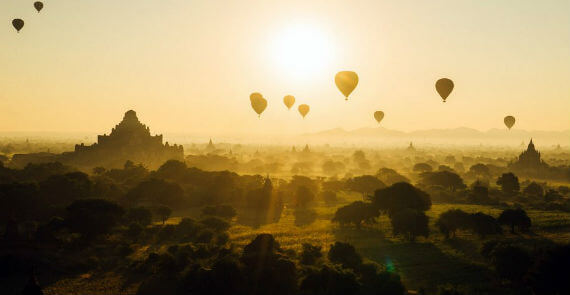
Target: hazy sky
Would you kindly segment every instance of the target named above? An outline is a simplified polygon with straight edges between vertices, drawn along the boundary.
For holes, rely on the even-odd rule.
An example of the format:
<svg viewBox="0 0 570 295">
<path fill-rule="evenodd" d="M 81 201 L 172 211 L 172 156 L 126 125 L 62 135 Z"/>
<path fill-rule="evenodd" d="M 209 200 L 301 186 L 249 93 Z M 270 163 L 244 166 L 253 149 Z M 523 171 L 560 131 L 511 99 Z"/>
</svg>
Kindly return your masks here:
<svg viewBox="0 0 570 295">
<path fill-rule="evenodd" d="M 383 127 L 402 130 L 465 127 L 480 129 L 504 128 L 503 117 L 510 114 L 517 118 L 516 129 L 562 130 L 570 127 L 570 0 L 434 1 L 401 0 L 387 1 L 319 1 L 145 0 L 45 0 L 45 9 L 39 14 L 32 8 L 33 1 L 0 0 L 0 104 L 0 131 L 73 131 L 108 132 L 128 109 L 134 109 L 154 133 L 180 132 L 205 134 L 298 133 L 339 127 L 347 129 L 376 126 L 373 116 L 375 110 L 385 111 Z M 347 103 L 334 84 L 334 74 L 340 70 L 353 70 L 359 74 L 360 82 Z M 447 103 L 443 104 L 434 89 L 434 82 L 441 77 L 453 78 L 456 86 Z M 250 107 L 249 93 L 259 91 L 270 101 L 260 120 Z M 295 95 L 298 103 L 288 112 L 281 99 L 288 94 Z M 299 102 L 311 105 L 310 114 L 303 121 L 296 109 Z M 19 34 L 11 27 L 11 19 L 23 18 L 27 24 Z"/>
</svg>

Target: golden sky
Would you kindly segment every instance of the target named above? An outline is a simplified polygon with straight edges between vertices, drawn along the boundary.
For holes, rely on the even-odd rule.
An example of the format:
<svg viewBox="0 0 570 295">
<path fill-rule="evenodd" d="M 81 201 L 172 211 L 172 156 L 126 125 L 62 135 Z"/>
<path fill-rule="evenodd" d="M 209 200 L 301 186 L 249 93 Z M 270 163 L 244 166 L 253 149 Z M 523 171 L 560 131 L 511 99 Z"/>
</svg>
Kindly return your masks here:
<svg viewBox="0 0 570 295">
<path fill-rule="evenodd" d="M 466 127 L 479 129 L 504 128 L 503 116 L 514 115 L 517 129 L 561 130 L 570 128 L 570 1 L 506 1 L 419 1 L 413 0 L 373 1 L 167 0 L 45 0 L 44 10 L 39 14 L 32 8 L 33 1 L 1 0 L 0 6 L 0 61 L 0 131 L 108 132 L 128 109 L 134 109 L 154 133 L 246 134 L 299 133 L 339 127 L 347 129 L 377 126 L 372 115 L 377 109 L 386 112 L 382 127 L 401 130 Z M 359 74 L 360 82 L 347 103 L 334 84 L 334 74 L 341 70 L 353 70 Z M 444 105 L 440 100 L 433 83 L 442 76 L 453 79 L 456 87 Z M 251 108 L 248 94 L 258 91 L 270 102 L 260 120 Z M 287 93 L 297 97 L 297 104 L 288 112 L 282 101 Z M 9 23 L 13 18 L 23 18 L 27 24 L 18 34 Z M 299 103 L 309 104 L 312 110 L 303 121 L 296 109 Z"/>
</svg>

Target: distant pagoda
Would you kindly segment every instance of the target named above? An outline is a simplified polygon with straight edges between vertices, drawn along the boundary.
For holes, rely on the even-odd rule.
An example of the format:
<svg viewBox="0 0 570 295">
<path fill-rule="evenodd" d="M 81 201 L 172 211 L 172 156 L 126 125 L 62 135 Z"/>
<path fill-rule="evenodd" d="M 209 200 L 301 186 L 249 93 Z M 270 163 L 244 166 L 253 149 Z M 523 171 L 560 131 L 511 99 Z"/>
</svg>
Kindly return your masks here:
<svg viewBox="0 0 570 295">
<path fill-rule="evenodd" d="M 135 163 L 140 163 L 152 167 L 157 167 L 161 165 L 165 162 L 172 159 L 183 161 L 183 149 L 182 145 L 171 145 L 167 142 L 163 144 L 163 135 L 151 135 L 149 127 L 141 123 L 138 118 L 135 111 L 130 110 L 125 113 L 122 121 L 113 128 L 110 134 L 99 135 L 97 143 L 87 146 L 82 143 L 75 146 L 75 153 L 63 153 L 64 162 L 70 162 L 82 166 L 94 166 L 113 167 L 120 166 L 129 160 Z"/>
<path fill-rule="evenodd" d="M 530 139 L 527 149 L 520 154 L 516 161 L 510 164 L 508 167 L 517 170 L 538 170 L 549 166 L 541 159 L 541 153 L 538 151 L 536 149 L 532 139 Z"/>
</svg>

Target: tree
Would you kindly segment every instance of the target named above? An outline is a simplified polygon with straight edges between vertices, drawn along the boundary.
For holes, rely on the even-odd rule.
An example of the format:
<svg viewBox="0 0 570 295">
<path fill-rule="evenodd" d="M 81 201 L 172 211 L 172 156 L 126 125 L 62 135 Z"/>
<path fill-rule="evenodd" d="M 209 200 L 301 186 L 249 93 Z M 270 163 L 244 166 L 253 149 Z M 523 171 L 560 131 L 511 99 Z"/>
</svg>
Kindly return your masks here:
<svg viewBox="0 0 570 295">
<path fill-rule="evenodd" d="M 154 208 L 155 214 L 159 217 L 162 222 L 163 226 L 165 223 L 165 222 L 170 216 L 172 212 L 172 209 L 169 207 L 164 205 L 160 205 Z"/>
<path fill-rule="evenodd" d="M 335 266 L 324 265 L 321 269 L 308 269 L 308 273 L 301 282 L 300 287 L 301 294 L 314 295 L 326 294 L 329 295 L 355 295 L 360 294 L 360 286 L 353 271 L 352 271 Z"/>
<path fill-rule="evenodd" d="M 456 191 L 458 189 L 463 189 L 467 187 L 463 182 L 462 178 L 457 174 L 452 172 L 446 171 L 438 171 L 436 172 L 425 172 L 420 175 L 422 183 L 428 185 L 439 185 L 447 188 L 452 191 Z"/>
<path fill-rule="evenodd" d="M 525 188 L 524 187 L 523 193 L 531 197 L 538 198 L 542 198 L 544 194 L 544 190 L 543 190 L 542 186 L 537 183 L 533 181 Z"/>
<path fill-rule="evenodd" d="M 320 194 L 320 198 L 326 203 L 324 204 L 330 205 L 334 204 L 338 201 L 337 194 L 333 191 L 329 190 L 325 190 Z"/>
<path fill-rule="evenodd" d="M 66 208 L 66 215 L 65 222 L 71 231 L 79 233 L 86 239 L 90 239 L 109 232 L 119 221 L 124 213 L 124 209 L 118 205 L 110 201 L 101 199 L 82 199 L 75 201 Z"/>
<path fill-rule="evenodd" d="M 452 209 L 440 214 L 435 224 L 444 235 L 445 235 L 446 239 L 451 237 L 455 237 L 455 234 L 458 229 L 464 229 L 468 228 L 469 221 L 470 215 L 460 209 Z"/>
<path fill-rule="evenodd" d="M 381 181 L 387 185 L 391 185 L 395 183 L 402 182 L 410 182 L 409 179 L 404 176 L 403 176 L 396 171 L 392 169 L 388 168 L 380 168 L 376 174 L 376 175 Z"/>
<path fill-rule="evenodd" d="M 202 219 L 200 222 L 201 224 L 215 232 L 222 232 L 227 230 L 230 226 L 228 222 L 223 219 L 216 217 L 207 217 L 209 218 Z"/>
<path fill-rule="evenodd" d="M 502 190 L 506 195 L 511 196 L 519 192 L 520 188 L 518 177 L 513 174 L 514 173 L 508 172 L 510 173 L 505 173 L 500 176 L 497 180 L 496 184 L 500 186 Z"/>
<path fill-rule="evenodd" d="M 394 184 L 391 186 L 383 189 L 377 190 L 371 200 L 374 207 L 380 211 L 387 212 L 390 217 L 396 212 L 407 208 L 422 211 L 430 210 L 431 204 L 431 200 L 429 195 L 423 191 L 414 187 L 414 186 L 408 183 L 403 182 Z"/>
<path fill-rule="evenodd" d="M 470 214 L 469 228 L 478 235 L 482 238 L 484 238 L 488 235 L 498 234 L 502 234 L 502 229 L 500 225 L 495 218 L 489 215 L 479 212 L 478 213 Z"/>
<path fill-rule="evenodd" d="M 410 241 L 414 241 L 417 236 L 429 237 L 429 230 L 428 223 L 429 219 L 423 211 L 413 210 L 415 209 L 406 208 L 395 213 L 391 218 L 392 229 L 394 235 L 398 235 L 402 234 Z"/>
<path fill-rule="evenodd" d="M 333 222 L 337 222 L 342 225 L 353 224 L 358 230 L 363 223 L 372 223 L 379 215 L 379 211 L 370 204 L 360 201 L 356 201 L 340 208 L 335 212 L 335 215 L 332 220 Z"/>
<path fill-rule="evenodd" d="M 364 196 L 371 194 L 376 190 L 386 187 L 384 183 L 377 178 L 371 175 L 361 175 L 363 176 L 358 176 L 347 180 L 347 184 L 346 187 L 351 190 L 361 193 Z"/>
<path fill-rule="evenodd" d="M 570 245 L 562 245 L 547 250 L 540 253 L 536 260 L 536 262 L 529 272 L 529 278 L 530 284 L 535 294 L 555 295 L 558 294 L 570 294 L 570 285 L 567 280 L 570 276 L 570 268 L 567 266 L 570 265 Z"/>
<path fill-rule="evenodd" d="M 362 257 L 357 253 L 355 247 L 348 243 L 338 242 L 338 241 L 330 247 L 328 254 L 328 260 L 334 263 L 341 264 L 344 268 L 357 269 L 361 266 L 362 262 Z"/>
<path fill-rule="evenodd" d="M 531 265 L 531 259 L 528 253 L 519 247 L 499 244 L 491 251 L 491 261 L 499 276 L 514 282 L 521 281 L 523 277 L 527 272 Z"/>
<path fill-rule="evenodd" d="M 40 183 L 40 193 L 46 202 L 48 202 L 52 205 L 59 205 L 57 204 L 67 205 L 77 199 L 92 197 L 92 183 L 87 174 L 80 172 L 72 172 L 61 175 L 54 175 L 45 180 Z"/>
<path fill-rule="evenodd" d="M 473 165 L 469 168 L 469 172 L 474 175 L 472 176 L 486 178 L 490 176 L 490 171 L 489 167 L 484 164 L 480 163 L 476 163 L 478 164 Z"/>
<path fill-rule="evenodd" d="M 429 172 L 433 171 L 433 167 L 426 163 L 418 163 L 413 166 L 413 171 L 419 173 Z"/>
<path fill-rule="evenodd" d="M 468 196 L 468 200 L 472 203 L 479 204 L 487 204 L 491 202 L 491 200 L 489 197 L 489 191 L 487 187 L 483 185 L 480 181 L 476 181 L 473 185 L 471 192 L 472 193 Z"/>
<path fill-rule="evenodd" d="M 303 243 L 302 246 L 302 251 L 300 257 L 300 263 L 306 265 L 313 265 L 323 256 L 321 251 L 322 247 L 321 246 L 317 246 L 307 243 Z"/>
<path fill-rule="evenodd" d="M 294 203 L 295 207 L 300 208 L 305 208 L 309 206 L 314 200 L 315 199 L 315 195 L 310 189 L 305 186 L 302 185 L 298 187 L 295 193 Z"/>
<path fill-rule="evenodd" d="M 130 208 L 127 212 L 125 216 L 126 221 L 129 223 L 136 223 L 142 226 L 146 226 L 149 225 L 152 221 L 152 212 L 148 208 L 142 207 L 133 207 L 135 208 Z"/>
<path fill-rule="evenodd" d="M 182 207 L 187 203 L 184 198 L 184 190 L 176 183 L 171 183 L 162 179 L 152 178 L 141 182 L 127 193 L 125 197 L 126 202 L 131 205 L 140 204 L 161 204 L 172 207 Z"/>
<path fill-rule="evenodd" d="M 507 209 L 502 212 L 498 218 L 498 222 L 503 225 L 507 225 L 511 227 L 511 233 L 515 233 L 515 226 L 519 228 L 519 230 L 525 231 L 529 229 L 531 225 L 531 219 L 527 215 L 525 211 L 519 208 L 517 209 Z"/>
</svg>

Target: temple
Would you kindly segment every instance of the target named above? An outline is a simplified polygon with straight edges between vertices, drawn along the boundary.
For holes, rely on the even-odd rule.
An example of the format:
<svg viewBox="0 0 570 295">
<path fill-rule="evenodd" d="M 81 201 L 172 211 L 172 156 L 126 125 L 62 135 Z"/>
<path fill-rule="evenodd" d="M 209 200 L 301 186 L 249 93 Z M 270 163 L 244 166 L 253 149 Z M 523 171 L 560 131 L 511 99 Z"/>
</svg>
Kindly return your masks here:
<svg viewBox="0 0 570 295">
<path fill-rule="evenodd" d="M 97 143 L 87 146 L 82 143 L 75 146 L 74 158 L 81 164 L 99 164 L 104 167 L 122 165 L 128 160 L 137 163 L 142 163 L 151 167 L 156 167 L 161 165 L 168 160 L 174 159 L 183 161 L 183 147 L 180 145 L 174 145 L 170 146 L 168 142 L 163 144 L 163 135 L 151 135 L 149 127 L 141 123 L 138 118 L 135 111 L 130 110 L 125 113 L 122 121 L 113 128 L 110 134 L 99 135 Z"/>
<path fill-rule="evenodd" d="M 537 151 L 535 147 L 532 139 L 531 139 L 526 150 L 521 153 L 516 161 L 510 164 L 509 167 L 516 170 L 538 170 L 541 168 L 549 167 L 545 162 L 541 160 L 541 152 Z"/>
<path fill-rule="evenodd" d="M 72 152 L 66 152 L 59 155 L 46 153 L 40 154 L 25 154 L 15 155 L 12 161 L 15 166 L 24 166 L 28 163 L 49 162 L 53 162 L 57 161 L 62 163 L 80 168 L 88 169 L 93 167 L 118 168 L 123 166 L 126 161 L 130 161 L 142 164 L 149 168 L 157 168 L 165 162 L 172 159 L 183 161 L 185 156 L 182 145 L 171 145 L 167 142 L 163 144 L 163 135 L 151 135 L 149 127 L 141 123 L 138 118 L 135 111 L 130 110 L 125 113 L 122 121 L 113 128 L 110 134 L 99 135 L 96 143 L 87 146 L 83 143 L 75 145 L 75 150 Z"/>
</svg>

